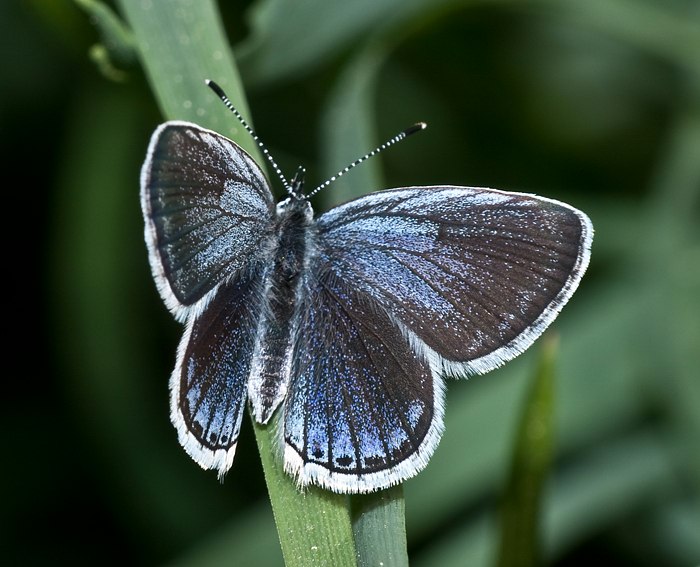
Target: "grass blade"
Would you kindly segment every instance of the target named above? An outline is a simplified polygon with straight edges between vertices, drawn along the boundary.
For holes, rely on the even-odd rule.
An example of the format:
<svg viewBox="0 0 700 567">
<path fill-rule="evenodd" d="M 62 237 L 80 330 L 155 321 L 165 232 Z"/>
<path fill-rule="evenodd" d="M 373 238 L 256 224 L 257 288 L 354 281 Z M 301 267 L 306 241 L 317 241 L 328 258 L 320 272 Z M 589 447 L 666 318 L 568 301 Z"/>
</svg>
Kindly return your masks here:
<svg viewBox="0 0 700 567">
<path fill-rule="evenodd" d="M 543 340 L 541 360 L 528 396 L 517 434 L 510 474 L 506 486 L 501 517 L 501 540 L 497 567 L 529 567 L 539 565 L 541 555 L 538 529 L 540 516 L 540 503 L 543 487 L 549 468 L 552 454 L 553 438 L 554 377 L 554 366 L 557 342 L 551 334 Z"/>
<path fill-rule="evenodd" d="M 145 70 L 166 118 L 189 120 L 227 135 L 253 154 L 258 155 L 256 146 L 225 107 L 203 83 L 206 78 L 213 78 L 226 90 L 232 102 L 244 115 L 248 114 L 242 85 L 214 3 L 210 1 L 191 2 L 183 0 L 174 0 L 168 3 L 121 0 L 120 5 L 133 31 Z M 255 430 L 271 501 L 286 565 L 355 565 L 355 552 L 347 498 L 324 491 L 311 489 L 302 495 L 282 469 L 273 424 L 267 427 L 256 425 Z"/>
<path fill-rule="evenodd" d="M 357 549 L 358 565 L 364 567 L 385 565 L 399 567 L 408 566 L 408 561 L 404 514 L 403 486 L 399 485 L 373 494 L 352 496 L 351 500 L 354 536 Z"/>
</svg>

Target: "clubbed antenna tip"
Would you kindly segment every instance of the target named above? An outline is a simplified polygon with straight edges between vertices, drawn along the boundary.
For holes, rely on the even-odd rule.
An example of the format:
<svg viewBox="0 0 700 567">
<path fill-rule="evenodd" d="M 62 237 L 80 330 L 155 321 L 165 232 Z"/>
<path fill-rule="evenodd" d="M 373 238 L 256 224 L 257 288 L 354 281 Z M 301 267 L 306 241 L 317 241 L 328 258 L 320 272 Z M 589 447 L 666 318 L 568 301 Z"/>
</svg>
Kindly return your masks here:
<svg viewBox="0 0 700 567">
<path fill-rule="evenodd" d="M 209 79 L 205 79 L 205 84 L 215 92 L 219 98 L 223 100 L 223 99 L 228 98 L 223 90 L 218 84 L 213 81 Z"/>
<path fill-rule="evenodd" d="M 251 136 L 262 152 L 265 157 L 270 163 L 285 187 L 288 193 L 292 194 L 292 187 L 285 177 L 265 146 L 258 137 L 239 112 L 233 105 L 223 90 L 218 84 L 211 80 L 205 78 L 205 83 L 220 99 L 225 105 L 235 116 L 244 128 Z"/>
<path fill-rule="evenodd" d="M 362 156 L 340 171 L 323 183 L 317 187 L 306 196 L 310 198 L 340 177 L 361 163 L 400 141 L 413 134 L 426 128 L 427 124 L 424 122 L 420 122 L 402 131 L 390 139 L 373 150 Z"/>
<path fill-rule="evenodd" d="M 403 133 L 407 136 L 427 128 L 427 123 L 423 122 L 419 122 L 410 127 L 406 129 Z"/>
</svg>

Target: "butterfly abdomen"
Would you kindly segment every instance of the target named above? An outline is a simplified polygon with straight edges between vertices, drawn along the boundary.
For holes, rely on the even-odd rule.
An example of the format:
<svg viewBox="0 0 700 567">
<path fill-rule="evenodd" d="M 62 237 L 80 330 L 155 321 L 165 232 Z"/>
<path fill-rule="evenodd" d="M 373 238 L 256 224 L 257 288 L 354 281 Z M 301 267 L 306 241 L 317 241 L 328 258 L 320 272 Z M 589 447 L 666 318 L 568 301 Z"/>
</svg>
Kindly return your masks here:
<svg viewBox="0 0 700 567">
<path fill-rule="evenodd" d="M 275 410 L 286 395 L 291 373 L 294 339 L 298 323 L 300 306 L 303 302 L 302 274 L 310 253 L 312 253 L 314 233 L 311 227 L 313 214 L 308 201 L 292 200 L 289 206 L 278 209 L 277 228 L 278 237 L 270 252 L 271 260 L 266 271 L 261 316 L 258 324 L 248 389 L 254 417 L 259 423 L 267 423 Z"/>
</svg>

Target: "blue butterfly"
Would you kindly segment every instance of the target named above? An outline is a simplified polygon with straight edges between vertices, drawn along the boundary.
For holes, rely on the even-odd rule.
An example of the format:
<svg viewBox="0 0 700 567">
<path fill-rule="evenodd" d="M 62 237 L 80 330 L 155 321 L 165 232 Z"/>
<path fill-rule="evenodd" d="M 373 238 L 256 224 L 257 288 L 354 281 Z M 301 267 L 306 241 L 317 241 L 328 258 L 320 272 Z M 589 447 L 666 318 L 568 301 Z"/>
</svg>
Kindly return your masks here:
<svg viewBox="0 0 700 567">
<path fill-rule="evenodd" d="M 225 474 L 232 465 L 246 400 L 256 421 L 264 425 L 279 410 L 281 451 L 285 469 L 301 487 L 312 484 L 340 493 L 366 493 L 398 484 L 425 468 L 443 433 L 445 376 L 459 377 L 490 371 L 527 349 L 552 321 L 573 294 L 589 262 L 593 229 L 587 215 L 564 203 L 532 195 L 481 188 L 452 186 L 407 187 L 374 192 L 315 217 L 300 173 L 287 185 L 289 196 L 276 205 L 262 171 L 249 154 L 231 140 L 190 122 L 172 121 L 160 125 L 153 133 L 141 174 L 141 199 L 150 264 L 164 304 L 185 327 L 170 382 L 171 416 L 183 448 L 201 467 Z"/>
</svg>

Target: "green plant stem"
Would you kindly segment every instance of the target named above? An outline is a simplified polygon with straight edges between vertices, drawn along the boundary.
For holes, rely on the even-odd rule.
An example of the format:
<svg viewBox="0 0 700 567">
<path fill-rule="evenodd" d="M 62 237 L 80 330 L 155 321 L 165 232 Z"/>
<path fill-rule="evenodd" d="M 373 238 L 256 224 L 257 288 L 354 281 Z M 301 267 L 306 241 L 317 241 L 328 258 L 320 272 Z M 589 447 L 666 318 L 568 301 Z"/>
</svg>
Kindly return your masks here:
<svg viewBox="0 0 700 567">
<path fill-rule="evenodd" d="M 178 0 L 167 2 L 144 2 L 140 0 L 121 0 L 120 7 L 133 31 L 140 58 L 164 115 L 168 119 L 189 120 L 227 135 L 255 156 L 259 156 L 256 146 L 221 102 L 205 86 L 204 79 L 213 78 L 225 89 L 233 103 L 244 115 L 248 114 L 242 85 L 214 3 L 208 0 L 193 2 Z M 288 566 L 330 565 L 343 566 L 355 565 L 355 550 L 347 498 L 313 488 L 303 494 L 298 491 L 289 477 L 281 470 L 274 425 L 264 426 L 255 424 L 255 430 L 285 561 Z"/>
<path fill-rule="evenodd" d="M 356 495 L 351 498 L 351 505 L 354 536 L 357 548 L 359 567 L 366 567 L 382 565 L 396 567 L 408 566 L 407 545 L 405 531 L 405 509 L 402 486 L 400 485 L 379 492 L 366 495 Z"/>
<path fill-rule="evenodd" d="M 501 538 L 498 567 L 534 567 L 540 564 L 541 554 L 538 527 L 540 523 L 541 496 L 551 461 L 553 444 L 554 370 L 557 342 L 553 335 L 546 335 L 542 341 L 540 365 L 535 375 L 517 431 L 511 469 L 505 491 L 501 517 Z"/>
<path fill-rule="evenodd" d="M 355 566 L 355 548 L 350 518 L 349 502 L 347 497 L 314 487 L 307 487 L 303 493 L 299 491 L 289 476 L 283 470 L 282 461 L 277 445 L 278 439 L 273 433 L 277 428 L 278 413 L 268 426 L 259 425 L 252 418 L 265 475 L 266 481 L 285 560 L 286 566 L 328 565 Z"/>
</svg>

